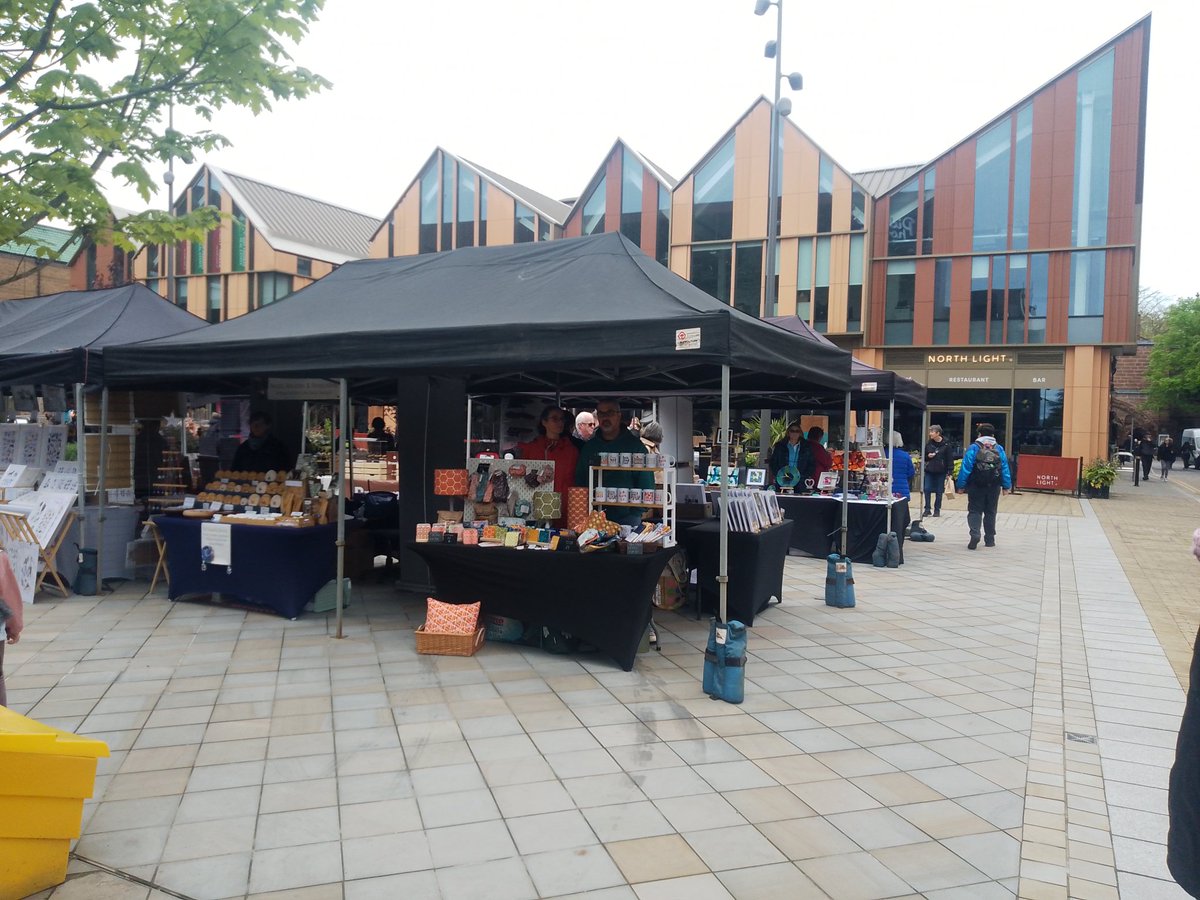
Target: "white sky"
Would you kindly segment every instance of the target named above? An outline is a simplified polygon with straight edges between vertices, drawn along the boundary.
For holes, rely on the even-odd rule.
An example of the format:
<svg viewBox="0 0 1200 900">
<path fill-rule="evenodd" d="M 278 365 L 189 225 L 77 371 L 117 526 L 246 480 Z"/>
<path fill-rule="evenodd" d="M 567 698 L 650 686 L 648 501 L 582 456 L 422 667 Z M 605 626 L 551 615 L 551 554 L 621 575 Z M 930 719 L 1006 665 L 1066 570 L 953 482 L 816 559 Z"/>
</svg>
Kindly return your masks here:
<svg viewBox="0 0 1200 900">
<path fill-rule="evenodd" d="M 755 18 L 751 0 L 329 0 L 324 12 L 296 53 L 296 61 L 333 81 L 333 88 L 307 100 L 284 104 L 257 119 L 241 111 L 222 112 L 212 126 L 234 142 L 209 160 L 230 170 L 382 218 L 438 145 L 553 197 L 574 197 L 582 190 L 617 136 L 677 178 L 691 168 L 759 95 L 772 95 L 773 62 L 762 57 L 763 44 L 775 35 L 775 10 Z M 1192 0 L 949 0 L 802 3 L 784 0 L 783 68 L 804 75 L 805 89 L 793 96 L 792 120 L 850 171 L 929 161 L 1139 19 L 1152 11 L 1141 284 L 1173 297 L 1200 293 L 1192 224 L 1171 223 L 1168 211 L 1200 209 L 1200 180 L 1194 166 L 1200 139 L 1200 71 L 1193 52 L 1200 35 L 1200 4 Z M 113 202 L 136 209 L 143 205 L 132 192 L 117 190 Z M 195 169 L 177 170 L 182 184 Z M 177 110 L 177 126 L 189 119 Z"/>
</svg>

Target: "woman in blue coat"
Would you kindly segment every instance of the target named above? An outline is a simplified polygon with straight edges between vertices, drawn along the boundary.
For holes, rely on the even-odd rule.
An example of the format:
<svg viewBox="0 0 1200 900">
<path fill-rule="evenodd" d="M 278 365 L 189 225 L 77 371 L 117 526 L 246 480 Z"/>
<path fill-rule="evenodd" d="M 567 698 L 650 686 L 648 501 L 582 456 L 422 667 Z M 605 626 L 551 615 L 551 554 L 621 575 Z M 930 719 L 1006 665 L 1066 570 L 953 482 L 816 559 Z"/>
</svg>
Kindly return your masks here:
<svg viewBox="0 0 1200 900">
<path fill-rule="evenodd" d="M 906 499 L 910 499 L 910 483 L 915 474 L 915 468 L 910 455 L 904 448 L 901 434 L 897 431 L 892 431 L 892 491 L 894 495 L 902 496 Z"/>
</svg>

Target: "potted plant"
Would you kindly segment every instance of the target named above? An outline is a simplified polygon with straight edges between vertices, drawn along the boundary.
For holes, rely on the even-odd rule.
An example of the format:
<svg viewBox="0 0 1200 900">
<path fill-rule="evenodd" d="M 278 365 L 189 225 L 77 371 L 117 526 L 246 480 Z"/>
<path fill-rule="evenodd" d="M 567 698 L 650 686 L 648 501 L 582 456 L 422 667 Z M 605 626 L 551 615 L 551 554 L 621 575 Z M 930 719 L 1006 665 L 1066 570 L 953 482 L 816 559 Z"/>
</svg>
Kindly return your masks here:
<svg viewBox="0 0 1200 900">
<path fill-rule="evenodd" d="M 1110 491 L 1110 487 L 1116 479 L 1117 471 L 1110 461 L 1101 458 L 1097 458 L 1083 468 L 1082 475 L 1083 482 L 1087 496 L 1108 499 Z"/>
</svg>

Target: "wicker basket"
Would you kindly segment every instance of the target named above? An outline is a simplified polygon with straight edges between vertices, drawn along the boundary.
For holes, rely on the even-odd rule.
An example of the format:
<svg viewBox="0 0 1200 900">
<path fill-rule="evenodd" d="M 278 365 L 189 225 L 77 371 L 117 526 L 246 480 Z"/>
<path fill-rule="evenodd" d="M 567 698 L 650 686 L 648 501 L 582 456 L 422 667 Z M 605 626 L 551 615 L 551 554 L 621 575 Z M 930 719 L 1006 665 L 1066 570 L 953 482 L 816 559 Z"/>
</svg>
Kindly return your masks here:
<svg viewBox="0 0 1200 900">
<path fill-rule="evenodd" d="M 426 632 L 423 625 L 415 631 L 417 653 L 421 654 L 471 657 L 480 649 L 484 641 L 484 628 L 480 627 L 472 634 L 453 634 Z"/>
</svg>

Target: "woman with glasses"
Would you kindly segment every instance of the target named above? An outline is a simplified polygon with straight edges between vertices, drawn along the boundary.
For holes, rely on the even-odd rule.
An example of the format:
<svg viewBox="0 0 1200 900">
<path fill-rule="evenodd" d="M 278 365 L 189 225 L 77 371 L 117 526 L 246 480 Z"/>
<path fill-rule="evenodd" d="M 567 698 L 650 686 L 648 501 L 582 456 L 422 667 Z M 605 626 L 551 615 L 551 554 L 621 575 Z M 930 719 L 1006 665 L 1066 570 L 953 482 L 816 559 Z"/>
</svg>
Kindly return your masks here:
<svg viewBox="0 0 1200 900">
<path fill-rule="evenodd" d="M 568 488 L 574 485 L 575 472 L 579 457 L 579 450 L 570 433 L 571 416 L 566 411 L 554 404 L 544 408 L 539 418 L 538 436 L 531 441 L 517 444 L 517 452 L 521 459 L 554 461 L 554 491 L 561 494 L 565 508 Z"/>
</svg>

